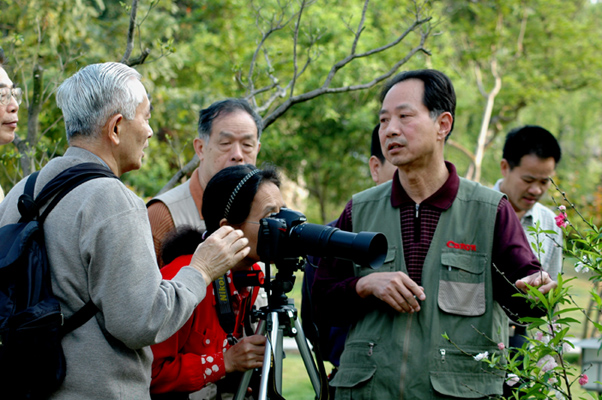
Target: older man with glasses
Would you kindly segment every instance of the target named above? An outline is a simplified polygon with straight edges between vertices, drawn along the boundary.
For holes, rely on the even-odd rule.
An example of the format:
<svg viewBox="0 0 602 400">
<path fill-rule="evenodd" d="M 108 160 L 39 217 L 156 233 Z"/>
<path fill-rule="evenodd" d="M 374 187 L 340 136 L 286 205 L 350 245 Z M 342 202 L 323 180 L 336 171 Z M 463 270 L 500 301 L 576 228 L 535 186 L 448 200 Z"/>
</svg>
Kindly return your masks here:
<svg viewBox="0 0 602 400">
<path fill-rule="evenodd" d="M 15 88 L 3 66 L 8 62 L 1 47 L 0 49 L 0 145 L 6 144 L 13 141 L 18 119 L 17 113 L 22 99 L 22 90 L 19 88 Z M 0 201 L 4 200 L 4 192 L 0 186 Z"/>
</svg>

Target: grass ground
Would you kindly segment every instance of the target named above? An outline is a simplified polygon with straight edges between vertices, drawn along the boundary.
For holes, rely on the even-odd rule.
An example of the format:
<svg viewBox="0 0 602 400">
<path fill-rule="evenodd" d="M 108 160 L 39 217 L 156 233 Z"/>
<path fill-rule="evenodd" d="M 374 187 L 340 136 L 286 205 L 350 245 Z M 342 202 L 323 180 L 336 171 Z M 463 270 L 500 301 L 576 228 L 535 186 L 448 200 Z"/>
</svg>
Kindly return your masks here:
<svg viewBox="0 0 602 400">
<path fill-rule="evenodd" d="M 301 358 L 298 354 L 288 353 L 283 363 L 283 395 L 286 400 L 309 400 L 314 399 L 314 393 Z M 586 309 L 589 303 L 590 295 L 592 284 L 588 279 L 588 275 L 582 273 L 578 274 L 573 270 L 574 260 L 565 260 L 564 274 L 564 279 L 577 278 L 568 283 L 571 287 L 570 292 L 573 299 L 579 307 Z M 582 323 L 571 326 L 570 337 L 576 339 L 583 338 L 583 321 L 585 321 L 585 316 L 580 311 L 572 311 L 569 315 Z M 287 295 L 294 299 L 296 307 L 300 309 L 301 299 L 301 285 L 303 273 L 298 271 L 297 276 L 297 282 L 292 292 Z M 598 398 L 596 394 L 591 393 L 592 397 L 576 383 L 572 388 L 573 399 L 585 399 Z M 567 361 L 579 366 L 579 354 L 572 354 L 567 357 Z M 330 371 L 331 367 L 329 363 L 326 371 Z M 565 307 L 574 307 L 574 305 L 566 305 Z"/>
</svg>

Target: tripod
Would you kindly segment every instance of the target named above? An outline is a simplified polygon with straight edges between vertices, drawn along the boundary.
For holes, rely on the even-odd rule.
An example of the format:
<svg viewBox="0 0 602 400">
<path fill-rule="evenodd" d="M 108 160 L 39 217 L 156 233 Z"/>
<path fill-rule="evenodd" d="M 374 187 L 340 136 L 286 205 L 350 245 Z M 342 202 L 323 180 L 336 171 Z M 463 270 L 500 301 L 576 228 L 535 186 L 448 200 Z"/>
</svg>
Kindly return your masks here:
<svg viewBox="0 0 602 400">
<path fill-rule="evenodd" d="M 268 294 L 268 305 L 254 312 L 256 318 L 258 322 L 256 334 L 265 335 L 267 339 L 261 374 L 259 390 L 257 400 L 276 399 L 283 399 L 282 394 L 282 361 L 284 357 L 283 340 L 284 336 L 294 337 L 317 398 L 321 398 L 321 391 L 326 381 L 325 374 L 320 374 L 310 350 L 302 328 L 297 316 L 297 310 L 294 306 L 294 300 L 287 297 L 285 293 L 290 292 L 294 284 L 295 277 L 292 273 L 300 267 L 300 261 L 296 259 L 283 262 L 284 269 L 279 266 L 279 271 L 273 281 L 266 280 L 265 289 Z M 251 379 L 253 370 L 249 370 L 244 373 L 237 391 L 234 400 L 244 400 L 247 388 Z M 269 276 L 269 264 L 266 262 L 266 276 Z"/>
</svg>

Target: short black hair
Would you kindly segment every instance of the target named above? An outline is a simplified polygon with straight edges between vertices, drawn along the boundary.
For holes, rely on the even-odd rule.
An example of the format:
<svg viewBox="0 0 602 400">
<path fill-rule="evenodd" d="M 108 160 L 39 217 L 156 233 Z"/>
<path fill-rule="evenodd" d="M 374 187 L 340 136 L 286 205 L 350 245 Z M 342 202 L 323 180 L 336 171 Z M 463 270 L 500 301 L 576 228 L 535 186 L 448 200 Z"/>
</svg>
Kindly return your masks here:
<svg viewBox="0 0 602 400">
<path fill-rule="evenodd" d="M 432 69 L 423 69 L 419 70 L 404 71 L 398 74 L 385 84 L 381 93 L 380 101 L 382 103 L 386 95 L 393 86 L 403 81 L 411 79 L 417 79 L 422 81 L 424 85 L 423 103 L 430 113 L 431 118 L 435 119 L 444 112 L 449 112 L 452 116 L 452 125 L 446 139 L 452 134 L 455 121 L 456 95 L 453 85 L 449 77 L 440 71 Z"/>
<path fill-rule="evenodd" d="M 258 169 L 254 166 L 249 164 L 226 167 L 220 171 L 208 182 L 203 195 L 202 214 L 205 220 L 208 235 L 220 228 L 220 222 L 224 217 L 231 225 L 242 224 L 247 218 L 251 209 L 252 203 L 260 185 L 265 182 L 271 182 L 280 188 L 280 180 L 277 170 L 272 166 L 266 166 L 250 177 L 239 187 L 244 178 L 251 172 Z M 229 204 L 229 212 L 225 214 Z"/>
<path fill-rule="evenodd" d="M 379 134 L 380 124 L 377 124 L 373 130 L 372 132 L 371 151 L 371 156 L 374 156 L 378 158 L 381 163 L 385 163 L 385 158 L 382 152 L 381 144 L 380 143 Z"/>
<path fill-rule="evenodd" d="M 520 165 L 522 157 L 526 155 L 534 155 L 542 159 L 546 159 L 552 157 L 557 165 L 561 158 L 561 149 L 557 140 L 549 131 L 539 126 L 533 125 L 526 125 L 521 127 L 513 129 L 507 134 L 503 150 L 503 157 L 508 163 L 511 169 Z"/>
<path fill-rule="evenodd" d="M 197 229 L 191 226 L 183 225 L 169 232 L 163 240 L 161 250 L 161 257 L 164 265 L 167 265 L 180 256 L 194 254 L 198 246 L 203 240 L 203 233 Z"/>
<path fill-rule="evenodd" d="M 198 130 L 199 138 L 207 140 L 211 136 L 212 125 L 215 119 L 222 115 L 226 115 L 239 110 L 247 112 L 253 119 L 256 125 L 257 131 L 257 139 L 260 139 L 263 128 L 263 120 L 245 99 L 233 98 L 230 98 L 215 102 L 207 108 L 201 110 L 199 114 Z"/>
</svg>

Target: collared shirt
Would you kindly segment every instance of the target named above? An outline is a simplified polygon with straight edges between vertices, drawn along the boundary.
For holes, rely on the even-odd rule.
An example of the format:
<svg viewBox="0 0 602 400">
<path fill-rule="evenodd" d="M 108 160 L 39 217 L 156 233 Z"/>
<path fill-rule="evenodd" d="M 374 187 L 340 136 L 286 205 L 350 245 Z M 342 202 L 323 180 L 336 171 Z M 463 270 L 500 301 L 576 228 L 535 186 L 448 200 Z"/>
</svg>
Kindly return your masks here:
<svg viewBox="0 0 602 400">
<path fill-rule="evenodd" d="M 536 202 L 532 208 L 526 212 L 520 220 L 521 224 L 530 243 L 532 250 L 541 263 L 544 270 L 548 272 L 553 280 L 557 280 L 557 276 L 562 270 L 563 254 L 562 250 L 563 246 L 563 237 L 562 230 L 555 224 L 555 214 L 549 209 L 538 202 Z M 530 228 L 535 228 L 539 221 L 541 231 L 554 231 L 557 235 L 540 233 L 538 236 Z M 494 186 L 493 189 L 501 192 L 500 186 L 504 179 L 499 179 Z"/>
<path fill-rule="evenodd" d="M 449 172 L 449 177 L 442 187 L 420 204 L 414 203 L 401 184 L 396 170 L 392 182 L 391 205 L 400 210 L 404 254 L 408 275 L 420 285 L 423 265 L 441 213 L 451 206 L 458 192 L 460 181 L 453 163 L 445 162 Z M 531 250 L 523 229 L 509 201 L 504 197 L 499 204 L 496 218 L 492 256 L 492 262 L 506 278 L 495 272 L 494 276 L 499 277 L 494 282 L 494 297 L 498 302 L 506 304 L 515 303 L 511 297 L 516 291 L 505 279 L 513 283 L 519 279 L 541 270 L 541 266 Z M 346 324 L 355 320 L 361 314 L 357 311 L 366 307 L 366 302 L 356 292 L 357 282 L 360 278 L 354 276 L 352 262 L 336 259 L 322 259 L 316 274 L 313 292 L 316 297 L 316 303 L 322 310 L 321 315 L 329 314 L 340 324 Z M 352 231 L 352 199 L 348 203 L 337 222 L 336 227 L 346 231 Z"/>
</svg>

